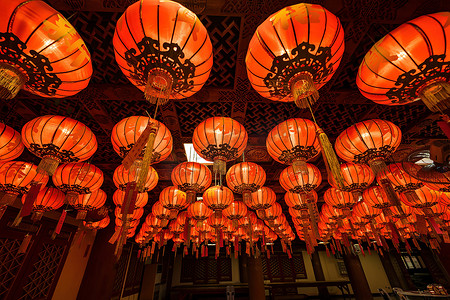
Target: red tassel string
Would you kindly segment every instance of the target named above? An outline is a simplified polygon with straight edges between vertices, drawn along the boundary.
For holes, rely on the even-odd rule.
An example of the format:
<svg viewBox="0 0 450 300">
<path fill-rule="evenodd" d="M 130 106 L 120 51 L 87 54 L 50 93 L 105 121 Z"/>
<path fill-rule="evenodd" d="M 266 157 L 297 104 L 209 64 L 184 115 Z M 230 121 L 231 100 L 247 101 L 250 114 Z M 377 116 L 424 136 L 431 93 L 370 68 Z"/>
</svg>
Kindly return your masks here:
<svg viewBox="0 0 450 300">
<path fill-rule="evenodd" d="M 65 210 L 63 210 L 60 217 L 57 225 L 55 229 L 55 233 L 58 234 L 60 234 L 60 232 L 64 223 L 67 213 L 67 211 Z"/>
<path fill-rule="evenodd" d="M 428 222 L 432 227 L 434 231 L 435 231 L 437 235 L 438 234 L 442 235 L 443 233 L 440 228 L 438 224 L 436 222 L 433 217 L 429 217 L 431 218 L 428 218 Z"/>
<path fill-rule="evenodd" d="M 330 253 L 329 249 L 327 245 L 325 245 L 326 249 L 326 253 L 328 257 L 330 257 Z"/>
<path fill-rule="evenodd" d="M 270 254 L 271 256 L 270 251 L 268 248 L 266 251 L 266 255 L 269 260 L 270 258 Z"/>
<path fill-rule="evenodd" d="M 33 182 L 28 192 L 21 210 L 20 217 L 24 217 L 30 215 L 33 208 L 33 205 L 41 188 L 42 184 L 42 183 Z"/>
<path fill-rule="evenodd" d="M 24 238 L 19 248 L 18 253 L 18 254 L 22 254 L 26 252 L 29 245 L 31 241 L 32 237 L 33 236 L 28 233 L 27 233 Z"/>
</svg>

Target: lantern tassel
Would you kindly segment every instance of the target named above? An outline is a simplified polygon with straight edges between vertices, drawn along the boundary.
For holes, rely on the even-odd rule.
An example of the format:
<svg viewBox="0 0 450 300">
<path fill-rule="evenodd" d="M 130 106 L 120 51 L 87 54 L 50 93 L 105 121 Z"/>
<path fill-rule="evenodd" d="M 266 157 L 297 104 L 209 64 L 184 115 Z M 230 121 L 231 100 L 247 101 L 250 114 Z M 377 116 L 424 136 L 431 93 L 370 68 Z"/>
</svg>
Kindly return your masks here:
<svg viewBox="0 0 450 300">
<path fill-rule="evenodd" d="M 380 173 L 384 171 L 386 168 L 387 167 L 384 161 L 379 159 L 372 159 L 374 160 L 370 160 L 368 163 L 375 175 L 376 176 Z"/>
<path fill-rule="evenodd" d="M 4 63 L 0 63 L 0 99 L 13 99 L 23 87 L 26 80 L 25 76 L 17 69 L 11 65 Z"/>
<path fill-rule="evenodd" d="M 220 175 L 226 175 L 226 161 L 219 158 L 215 158 L 214 160 L 213 167 L 213 172 Z"/>
<path fill-rule="evenodd" d="M 150 165 L 152 161 L 154 142 L 155 143 L 156 134 L 157 128 L 152 126 L 152 130 L 149 136 L 145 151 L 144 150 L 144 155 L 141 167 L 141 168 L 138 175 L 137 173 L 138 180 L 137 178 L 137 190 L 139 191 L 143 191 L 146 182 L 149 169 Z"/>
<path fill-rule="evenodd" d="M 295 103 L 298 107 L 304 109 L 309 107 L 315 103 L 319 99 L 319 94 L 315 86 L 312 75 L 308 72 L 302 72 L 296 75 L 295 80 L 291 85 L 291 93 Z"/>
<path fill-rule="evenodd" d="M 307 165 L 306 161 L 303 159 L 295 159 L 294 161 L 293 159 L 292 166 L 295 174 L 300 174 L 298 173 L 305 174 L 308 172 Z"/>
<path fill-rule="evenodd" d="M 450 84 L 445 81 L 437 81 L 439 82 L 434 82 L 423 88 L 421 92 L 419 92 L 419 96 L 424 103 L 431 111 L 436 112 L 441 112 L 446 110 L 450 108 Z"/>
<path fill-rule="evenodd" d="M 87 212 L 86 210 L 80 210 L 77 212 L 76 219 L 80 220 L 84 220 L 86 218 Z"/>
<path fill-rule="evenodd" d="M 323 152 L 323 156 L 324 160 L 327 170 L 328 174 L 332 175 L 338 187 L 342 189 L 344 186 L 344 180 L 341 171 L 340 164 L 337 157 L 335 153 L 332 145 L 327 136 L 320 127 L 317 132 L 319 139 L 320 144 Z"/>
<path fill-rule="evenodd" d="M 51 157 L 43 157 L 39 164 L 37 168 L 37 172 L 41 174 L 45 174 L 49 176 L 53 176 L 60 162 L 57 158 Z"/>
</svg>

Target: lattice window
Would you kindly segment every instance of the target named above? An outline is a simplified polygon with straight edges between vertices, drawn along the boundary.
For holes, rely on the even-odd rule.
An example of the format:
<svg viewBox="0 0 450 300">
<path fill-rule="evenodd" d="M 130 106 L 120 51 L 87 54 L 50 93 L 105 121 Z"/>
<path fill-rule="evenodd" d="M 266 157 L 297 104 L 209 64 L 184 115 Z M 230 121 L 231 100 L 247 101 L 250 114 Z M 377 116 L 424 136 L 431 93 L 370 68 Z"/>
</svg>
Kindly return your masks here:
<svg viewBox="0 0 450 300">
<path fill-rule="evenodd" d="M 198 284 L 213 283 L 217 283 L 221 281 L 232 281 L 231 259 L 229 257 L 225 257 L 219 256 L 216 261 L 213 254 L 209 256 L 202 258 L 197 259 L 191 256 L 185 256 L 182 261 L 182 265 L 180 282 L 193 282 Z"/>
<path fill-rule="evenodd" d="M 266 280 L 270 280 L 272 282 L 292 282 L 296 279 L 302 279 L 306 278 L 306 271 L 304 265 L 303 257 L 301 253 L 295 253 L 291 259 L 284 253 L 279 253 L 271 254 L 270 259 L 264 254 L 261 256 L 263 273 Z"/>
<path fill-rule="evenodd" d="M 140 284 L 142 277 L 143 270 L 144 266 L 144 262 L 140 260 L 137 256 L 137 249 L 134 249 L 132 253 L 132 254 L 129 266 L 123 294 L 123 298 L 124 297 L 135 294 L 139 292 Z"/>
<path fill-rule="evenodd" d="M 41 250 L 38 255 L 37 261 L 33 265 L 33 271 L 28 276 L 22 288 L 22 296 L 17 300 L 28 299 L 42 299 L 47 297 L 54 280 L 57 271 L 64 254 L 65 246 L 53 244 L 43 244 Z"/>
<path fill-rule="evenodd" d="M 123 250 L 120 258 L 117 265 L 117 269 L 113 286 L 113 290 L 112 293 L 113 299 L 119 299 L 122 288 L 127 266 L 129 254 L 129 249 L 125 248 Z"/>
<path fill-rule="evenodd" d="M 0 297 L 2 300 L 10 288 L 14 280 L 14 279 L 22 265 L 25 255 L 17 253 L 19 249 L 21 242 L 20 240 L 16 240 L 3 238 L 0 241 Z"/>
</svg>

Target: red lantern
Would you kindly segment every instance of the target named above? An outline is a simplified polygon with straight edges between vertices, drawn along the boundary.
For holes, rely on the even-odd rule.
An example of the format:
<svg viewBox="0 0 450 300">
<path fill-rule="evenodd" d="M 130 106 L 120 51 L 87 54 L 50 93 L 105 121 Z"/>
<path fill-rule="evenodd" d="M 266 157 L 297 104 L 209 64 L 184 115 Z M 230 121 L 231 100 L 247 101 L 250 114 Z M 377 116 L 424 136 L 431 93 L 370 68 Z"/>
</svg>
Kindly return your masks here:
<svg viewBox="0 0 450 300">
<path fill-rule="evenodd" d="M 238 225 L 244 227 L 244 228 L 248 228 L 257 222 L 257 218 L 256 214 L 251 211 L 247 211 L 247 214 L 238 220 Z"/>
<path fill-rule="evenodd" d="M 132 214 L 130 215 L 128 215 L 127 222 L 130 222 L 130 225 L 133 221 L 138 220 L 143 216 L 144 210 L 143 208 L 137 208 L 139 209 L 134 209 Z M 122 209 L 119 207 L 118 206 L 115 210 L 115 216 L 121 220 L 122 220 L 122 212 L 121 214 Z"/>
<path fill-rule="evenodd" d="M 429 218 L 439 218 L 444 214 L 446 213 L 448 209 L 447 205 L 441 204 L 443 203 L 439 203 L 429 208 L 429 210 L 425 210 L 415 208 L 414 211 L 417 215 L 424 215 L 428 217 Z"/>
<path fill-rule="evenodd" d="M 21 155 L 24 149 L 24 146 L 22 142 L 20 134 L 12 128 L 3 123 L 0 122 L 0 162 L 10 161 L 15 159 Z"/>
<path fill-rule="evenodd" d="M 203 201 L 207 206 L 209 208 L 215 211 L 216 215 L 222 215 L 222 210 L 226 209 L 234 200 L 234 196 L 232 191 L 228 188 L 224 186 L 214 186 L 207 189 L 203 194 Z"/>
<path fill-rule="evenodd" d="M 151 123 L 156 128 L 155 139 L 152 155 L 151 163 L 157 163 L 166 159 L 170 154 L 172 152 L 173 142 L 172 136 L 169 130 L 165 125 L 154 119 L 142 116 L 132 116 L 123 119 L 114 126 L 111 136 L 111 140 L 114 150 L 120 157 L 124 158 L 135 144 L 144 131 L 148 124 Z M 146 146 L 144 146 L 138 160 L 142 161 Z"/>
<path fill-rule="evenodd" d="M 79 195 L 92 193 L 100 188 L 104 180 L 102 171 L 98 168 L 91 164 L 82 162 L 83 163 L 69 163 L 60 165 L 56 170 L 52 178 L 54 185 L 66 194 L 69 204 L 74 205 L 73 203 L 77 200 Z"/>
<path fill-rule="evenodd" d="M 385 168 L 384 159 L 395 151 L 400 144 L 401 140 L 401 132 L 399 127 L 388 121 L 376 119 L 374 120 L 368 120 L 357 123 L 348 128 L 337 137 L 335 144 L 336 154 L 346 161 L 357 163 L 368 163 L 376 175 Z"/>
<path fill-rule="evenodd" d="M 322 181 L 322 176 L 318 168 L 311 164 L 307 164 L 307 173 L 295 173 L 292 166 L 287 167 L 281 172 L 279 180 L 282 187 L 287 191 L 298 193 L 308 193 L 320 185 Z"/>
<path fill-rule="evenodd" d="M 71 204 L 77 211 L 78 209 L 77 219 L 85 219 L 87 211 L 95 210 L 101 207 L 105 204 L 107 197 L 106 193 L 100 189 L 92 192 L 88 194 L 79 195 Z"/>
<path fill-rule="evenodd" d="M 407 197 L 406 195 L 402 195 L 400 196 L 400 200 L 407 205 L 412 207 L 415 208 L 427 209 L 437 204 L 441 195 L 442 194 L 438 192 L 430 189 L 425 186 L 415 190 L 414 194 L 418 197 Z"/>
<path fill-rule="evenodd" d="M 440 12 L 419 17 L 404 24 L 392 31 L 376 43 L 365 56 L 359 68 L 356 80 L 359 89 L 364 96 L 379 104 L 396 105 L 406 104 L 415 101 L 420 98 L 429 109 L 434 112 L 442 112 L 450 107 L 450 88 L 449 79 L 450 72 L 447 67 L 449 63 L 449 55 L 450 47 L 447 42 L 447 37 L 450 33 L 448 22 L 450 12 Z"/>
<path fill-rule="evenodd" d="M 234 192 L 238 193 L 243 194 L 243 200 L 246 202 L 250 201 L 251 197 L 251 193 L 256 191 L 263 186 L 266 180 L 266 174 L 263 168 L 256 163 L 248 162 L 243 162 L 234 165 L 227 171 L 226 178 L 227 184 Z"/>
<path fill-rule="evenodd" d="M 87 160 L 94 154 L 97 149 L 97 141 L 95 136 L 90 129 L 80 122 L 67 117 L 50 115 L 35 118 L 24 125 L 22 129 L 22 140 L 25 146 L 31 152 L 42 159 L 37 170 L 43 170 L 52 177 L 59 163 L 80 162 Z"/>
<path fill-rule="evenodd" d="M 396 219 L 405 219 L 409 216 L 414 213 L 413 208 L 401 202 L 400 204 L 401 209 L 398 209 L 400 208 L 396 206 L 392 206 L 390 207 L 391 213 L 391 217 L 395 218 Z"/>
<path fill-rule="evenodd" d="M 169 231 L 173 233 L 175 237 L 180 237 L 178 236 L 184 232 L 184 228 L 181 226 L 180 225 L 176 220 L 171 220 L 169 224 Z"/>
<path fill-rule="evenodd" d="M 387 208 L 393 205 L 389 200 L 382 188 L 379 186 L 372 186 L 364 191 L 363 194 L 363 198 L 364 202 L 371 206 L 376 208 L 383 209 Z"/>
<path fill-rule="evenodd" d="M 130 5 L 118 21 L 113 39 L 116 60 L 120 68 L 127 78 L 137 87 L 144 92 L 147 99 L 154 103 L 160 98 L 160 104 L 164 104 L 169 99 L 179 99 L 189 97 L 199 91 L 208 78 L 213 63 L 212 46 L 207 31 L 195 14 L 178 3 L 170 1 L 156 1 L 144 0 Z"/>
<path fill-rule="evenodd" d="M 207 219 L 208 225 L 212 227 L 212 228 L 219 229 L 227 225 L 227 218 L 224 217 L 221 212 L 221 215 L 213 214 Z"/>
<path fill-rule="evenodd" d="M 10 161 L 0 163 L 0 192 L 4 193 L 3 197 L 0 198 L 0 207 L 6 205 L 12 204 L 18 195 L 28 193 L 32 182 L 41 183 L 43 188 L 47 183 L 50 178 L 46 175 L 41 174 L 37 172 L 37 166 L 26 162 Z"/>
<path fill-rule="evenodd" d="M 115 169 L 113 176 L 113 181 L 116 187 L 124 191 L 125 191 L 128 183 L 133 182 L 137 182 L 138 178 L 136 171 L 131 168 L 127 171 L 122 164 Z M 156 171 L 153 167 L 149 166 L 149 170 L 147 174 L 147 178 L 145 184 L 143 188 L 140 192 L 147 192 L 152 190 L 157 185 L 159 177 Z"/>
<path fill-rule="evenodd" d="M 224 216 L 228 218 L 228 219 L 232 221 L 234 227 L 236 228 L 238 224 L 238 220 L 246 215 L 247 215 L 247 208 L 245 204 L 241 201 L 233 201 L 227 208 L 222 211 Z"/>
<path fill-rule="evenodd" d="M 355 205 L 357 201 L 355 201 L 355 200 L 351 193 L 342 191 L 335 188 L 330 188 L 325 192 L 324 197 L 324 201 L 329 205 L 338 209 L 342 209 L 345 213 L 349 213 L 349 210 Z"/>
<path fill-rule="evenodd" d="M 134 220 L 129 223 L 129 228 L 133 228 L 138 226 L 140 222 L 139 218 Z M 122 219 L 116 218 L 115 220 L 115 224 L 117 227 L 121 227 L 123 224 Z"/>
<path fill-rule="evenodd" d="M 364 164 L 345 163 L 341 165 L 341 171 L 344 180 L 344 184 L 342 188 L 339 188 L 335 182 L 332 176 L 329 177 L 329 182 L 333 187 L 341 190 L 347 192 L 351 192 L 355 198 L 357 202 L 361 196 L 364 189 L 371 185 L 375 178 L 375 177 L 372 171 L 368 166 Z"/>
<path fill-rule="evenodd" d="M 169 220 L 176 218 L 176 215 L 172 214 L 170 210 L 166 208 L 162 205 L 161 201 L 156 201 L 152 206 L 152 214 L 156 216 L 155 217 L 162 220 L 162 227 L 166 227 L 168 223 Z"/>
<path fill-rule="evenodd" d="M 371 220 L 375 218 L 377 216 L 382 213 L 381 209 L 379 209 L 367 204 L 363 201 L 360 201 L 353 206 L 353 213 L 360 217 L 364 219 Z"/>
<path fill-rule="evenodd" d="M 110 221 L 110 217 L 108 216 L 106 216 L 106 217 L 99 221 L 93 222 L 89 222 L 83 221 L 83 226 L 91 230 L 96 230 L 105 228 L 109 225 Z"/>
<path fill-rule="evenodd" d="M 135 203 L 135 208 L 140 208 L 145 206 L 148 202 L 148 193 L 144 192 L 146 193 L 137 193 L 137 195 Z M 113 194 L 113 201 L 115 205 L 121 207 L 124 201 L 125 197 L 125 191 L 123 191 L 119 189 Z"/>
<path fill-rule="evenodd" d="M 159 230 L 163 227 L 161 223 L 162 223 L 162 220 L 157 218 L 156 217 L 153 213 L 149 213 L 146 218 L 145 221 L 146 224 L 152 228 L 155 232 Z"/>
<path fill-rule="evenodd" d="M 246 58 L 247 72 L 250 81 L 254 89 L 265 98 L 281 102 L 294 101 L 300 108 L 305 108 L 316 101 L 318 97 L 317 90 L 330 80 L 340 63 L 344 50 L 344 33 L 339 19 L 324 8 L 318 5 L 301 3 L 287 7 L 270 16 L 259 26 L 250 42 Z"/>
<path fill-rule="evenodd" d="M 282 209 L 281 205 L 277 202 L 275 202 L 272 206 L 264 210 L 264 213 L 260 212 L 262 211 L 257 211 L 257 214 L 259 218 L 265 221 L 269 221 L 270 222 L 274 220 L 279 217 L 282 213 Z"/>
<path fill-rule="evenodd" d="M 1 51 L 0 56 L 1 65 L 0 70 L 0 99 L 12 99 L 22 88 L 30 92 L 43 97 L 59 98 L 73 95 L 84 89 L 88 85 L 92 72 L 91 58 L 88 49 L 74 27 L 58 12 L 42 1 L 11 0 L 3 3 L 0 17 L 3 21 L 0 25 L 0 47 Z"/>
<path fill-rule="evenodd" d="M 292 165 L 296 173 L 300 172 L 307 172 L 306 167 L 306 162 L 320 153 L 320 146 L 319 139 L 316 133 L 318 129 L 317 124 L 307 119 L 295 118 L 293 119 L 289 119 L 279 124 L 273 129 L 270 132 L 266 140 L 266 144 L 269 155 L 275 160 L 281 163 Z"/>
<path fill-rule="evenodd" d="M 177 186 L 179 190 L 186 192 L 187 198 L 188 203 L 192 203 L 196 201 L 196 194 L 201 193 L 207 188 L 211 185 L 212 180 L 212 176 L 209 168 L 199 163 L 193 162 L 183 162 L 175 167 L 172 171 L 171 178 L 173 185 Z"/>
<path fill-rule="evenodd" d="M 202 122 L 195 128 L 193 136 L 193 146 L 198 155 L 207 160 L 214 161 L 213 171 L 222 175 L 226 175 L 226 162 L 234 160 L 243 154 L 244 151 L 247 144 L 248 136 L 244 127 L 236 121 L 227 117 L 211 117 Z"/>
<path fill-rule="evenodd" d="M 189 217 L 197 221 L 197 225 L 201 223 L 213 214 L 213 211 L 210 209 L 208 207 L 203 201 L 197 201 L 193 203 L 188 207 L 188 213 Z"/>
<path fill-rule="evenodd" d="M 185 193 L 173 186 L 163 188 L 159 196 L 159 201 L 163 207 L 170 211 L 170 219 L 174 219 L 180 210 L 184 209 L 189 205 L 187 202 Z"/>
<path fill-rule="evenodd" d="M 316 203 L 318 199 L 318 195 L 317 194 L 313 189 L 308 196 L 308 197 L 304 194 L 300 194 L 291 192 L 287 192 L 284 197 L 284 198 L 286 205 L 295 210 L 309 209 L 308 208 L 307 203 Z"/>
<path fill-rule="evenodd" d="M 325 219 L 324 221 L 328 223 L 330 221 L 335 222 L 333 223 L 339 222 L 346 217 L 346 216 L 342 210 L 334 207 L 326 203 L 322 205 L 321 210 L 321 214 Z"/>
<path fill-rule="evenodd" d="M 40 220 L 45 212 L 58 209 L 64 204 L 65 194 L 55 188 L 49 187 L 44 187 L 38 194 L 33 204 L 33 213 L 32 220 L 35 221 Z M 26 194 L 22 198 L 22 203 L 25 203 Z"/>
<path fill-rule="evenodd" d="M 251 194 L 251 196 L 250 200 L 245 200 L 244 198 L 244 203 L 250 208 L 254 210 L 259 211 L 263 214 L 265 209 L 271 207 L 276 201 L 276 196 L 275 192 L 271 189 L 267 187 L 261 187 L 261 188 Z"/>
</svg>

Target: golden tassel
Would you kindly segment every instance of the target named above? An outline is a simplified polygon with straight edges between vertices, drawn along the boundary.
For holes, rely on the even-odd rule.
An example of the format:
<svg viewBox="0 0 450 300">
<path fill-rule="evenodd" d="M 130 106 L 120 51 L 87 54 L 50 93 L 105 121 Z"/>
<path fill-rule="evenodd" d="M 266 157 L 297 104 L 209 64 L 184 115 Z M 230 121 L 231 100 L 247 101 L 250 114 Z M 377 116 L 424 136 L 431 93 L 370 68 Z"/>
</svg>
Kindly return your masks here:
<svg viewBox="0 0 450 300">
<path fill-rule="evenodd" d="M 328 174 L 332 175 L 339 189 L 344 189 L 344 180 L 341 171 L 340 164 L 337 157 L 335 153 L 332 145 L 328 138 L 328 136 L 324 133 L 322 129 L 318 128 L 317 132 L 319 139 L 320 144 L 323 152 L 323 156 L 324 160 L 327 170 Z"/>
<path fill-rule="evenodd" d="M 41 174 L 45 174 L 49 176 L 53 176 L 60 162 L 57 158 L 51 157 L 43 157 L 39 164 L 37 168 L 37 172 Z"/>
<path fill-rule="evenodd" d="M 314 104 L 319 98 L 319 94 L 316 88 L 311 74 L 307 72 L 303 72 L 296 75 L 295 80 L 291 86 L 291 93 L 293 97 L 295 103 L 300 109 L 305 109 Z"/>
<path fill-rule="evenodd" d="M 300 174 L 298 173 L 305 174 L 308 172 L 307 165 L 306 161 L 303 159 L 295 159 L 294 161 L 293 159 L 292 166 L 295 174 Z"/>
<path fill-rule="evenodd" d="M 387 167 L 384 161 L 380 159 L 372 159 L 374 160 L 370 160 L 368 163 L 375 175 L 376 176 L 380 173 L 384 171 L 386 168 Z"/>
<path fill-rule="evenodd" d="M 426 106 L 433 112 L 441 112 L 446 110 L 450 108 L 450 83 L 444 81 L 435 82 L 430 84 L 424 88 L 419 92 L 419 96 Z"/>
<path fill-rule="evenodd" d="M 148 140 L 144 154 L 143 160 L 141 164 L 141 167 L 138 174 L 137 175 L 137 190 L 141 192 L 145 189 L 144 188 L 146 182 L 150 164 L 151 164 L 153 152 L 153 149 L 156 136 L 156 129 L 157 128 L 153 127 Z"/>
<path fill-rule="evenodd" d="M 21 72 L 11 65 L 2 63 L 0 65 L 0 99 L 13 99 L 18 93 L 25 83 L 26 78 Z"/>
</svg>

